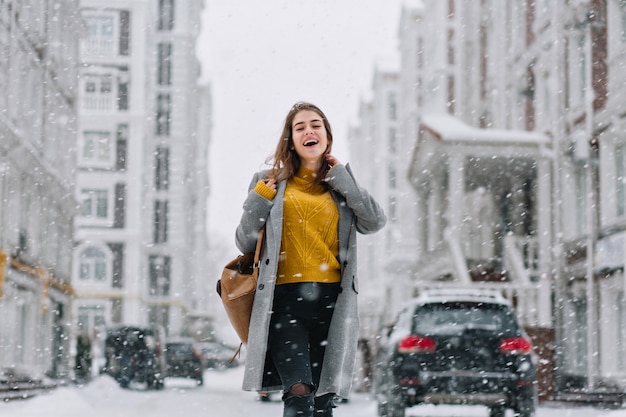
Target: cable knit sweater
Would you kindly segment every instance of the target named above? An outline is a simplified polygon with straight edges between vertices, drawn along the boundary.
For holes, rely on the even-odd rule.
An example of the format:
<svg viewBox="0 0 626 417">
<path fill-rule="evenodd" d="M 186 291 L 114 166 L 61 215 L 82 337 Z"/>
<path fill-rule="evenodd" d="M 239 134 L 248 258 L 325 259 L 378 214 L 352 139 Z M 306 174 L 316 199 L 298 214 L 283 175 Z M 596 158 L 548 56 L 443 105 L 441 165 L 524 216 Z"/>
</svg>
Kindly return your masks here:
<svg viewBox="0 0 626 417">
<path fill-rule="evenodd" d="M 378 231 L 385 225 L 386 218 L 382 209 L 368 191 L 357 183 L 349 165 L 337 164 L 326 177 L 326 183 L 339 211 L 338 235 L 339 239 L 339 259 L 341 266 L 340 292 L 330 325 L 327 345 L 321 371 L 320 384 L 317 388 L 316 395 L 331 393 L 348 399 L 353 378 L 359 333 L 357 257 L 357 233 L 368 234 Z M 248 194 L 243 204 L 241 220 L 235 232 L 235 241 L 238 249 L 244 253 L 254 252 L 259 230 L 266 225 L 266 244 L 264 248 L 252 313 L 243 380 L 243 389 L 249 391 L 270 391 L 283 389 L 282 385 L 271 356 L 267 349 L 277 273 L 283 233 L 285 192 L 287 181 L 278 181 L 275 191 L 263 184 L 272 193 L 268 198 L 255 191 L 259 181 L 267 179 L 268 171 L 254 173 L 251 180 Z"/>
<path fill-rule="evenodd" d="M 313 183 L 315 173 L 301 167 L 295 177 L 288 181 L 284 196 L 284 223 L 278 269 L 277 285 L 289 283 L 306 282 L 316 282 L 333 283 L 341 281 L 340 264 L 337 259 L 339 250 L 338 235 L 337 231 L 339 216 L 338 208 L 329 191 L 324 186 Z M 271 198 L 263 188 L 263 184 L 258 184 L 256 188 L 260 188 L 261 194 Z"/>
</svg>

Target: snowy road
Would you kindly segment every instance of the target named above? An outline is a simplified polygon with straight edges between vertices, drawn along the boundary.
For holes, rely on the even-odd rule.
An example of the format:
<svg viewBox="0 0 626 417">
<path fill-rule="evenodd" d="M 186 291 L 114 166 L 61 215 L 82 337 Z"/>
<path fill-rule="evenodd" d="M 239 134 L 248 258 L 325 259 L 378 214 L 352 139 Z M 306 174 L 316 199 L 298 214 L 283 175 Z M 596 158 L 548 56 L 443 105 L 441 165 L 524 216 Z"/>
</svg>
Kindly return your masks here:
<svg viewBox="0 0 626 417">
<path fill-rule="evenodd" d="M 0 404 L 0 416 L 21 417 L 155 417 L 190 417 L 195 416 L 218 417 L 282 417 L 282 407 L 277 394 L 270 403 L 258 401 L 255 394 L 240 391 L 243 368 L 239 368 L 222 372 L 207 371 L 205 375 L 205 385 L 197 388 L 193 381 L 178 379 L 167 380 L 164 391 L 145 391 L 142 386 L 129 390 L 121 390 L 112 379 L 106 376 L 100 376 L 84 387 L 73 386 L 59 389 L 32 399 Z M 487 409 L 483 407 L 457 406 L 421 406 L 409 409 L 406 416 L 435 417 L 487 417 Z M 579 407 L 560 408 L 541 406 L 537 417 L 626 417 L 626 410 L 613 411 Z M 376 417 L 376 405 L 366 394 L 355 393 L 349 402 L 341 405 L 335 410 L 335 417 Z"/>
</svg>

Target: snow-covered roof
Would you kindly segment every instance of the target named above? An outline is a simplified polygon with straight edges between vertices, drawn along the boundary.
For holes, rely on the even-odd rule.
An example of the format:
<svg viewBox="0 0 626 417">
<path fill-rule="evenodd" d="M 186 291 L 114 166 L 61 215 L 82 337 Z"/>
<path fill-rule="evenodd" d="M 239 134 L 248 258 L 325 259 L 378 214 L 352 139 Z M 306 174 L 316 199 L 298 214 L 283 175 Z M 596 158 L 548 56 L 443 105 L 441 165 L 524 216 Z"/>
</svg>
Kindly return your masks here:
<svg viewBox="0 0 626 417">
<path fill-rule="evenodd" d="M 422 116 L 421 124 L 423 129 L 428 131 L 439 140 L 444 141 L 454 141 L 458 142 L 467 141 L 489 142 L 492 143 L 496 142 L 508 144 L 548 144 L 549 140 L 547 136 L 542 133 L 519 130 L 491 129 L 483 129 L 470 126 L 453 116 L 445 113 L 438 113 L 436 114 L 426 114 Z"/>
<path fill-rule="evenodd" d="M 424 304 L 437 303 L 460 302 L 470 302 L 495 304 L 510 305 L 509 301 L 505 298 L 500 291 L 493 289 L 480 289 L 474 288 L 451 288 L 431 289 L 423 290 L 420 295 L 410 301 L 409 304 Z"/>
</svg>

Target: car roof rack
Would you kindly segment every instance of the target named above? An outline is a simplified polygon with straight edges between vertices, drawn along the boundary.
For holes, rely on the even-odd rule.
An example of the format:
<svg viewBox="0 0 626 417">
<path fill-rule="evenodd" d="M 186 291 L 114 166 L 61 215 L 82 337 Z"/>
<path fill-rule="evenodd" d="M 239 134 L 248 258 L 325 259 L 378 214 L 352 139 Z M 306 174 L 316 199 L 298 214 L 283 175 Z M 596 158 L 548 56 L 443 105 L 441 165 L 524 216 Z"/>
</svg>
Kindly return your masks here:
<svg viewBox="0 0 626 417">
<path fill-rule="evenodd" d="M 452 302 L 457 301 L 480 302 L 503 304 L 510 305 L 509 301 L 505 298 L 499 290 L 482 288 L 435 288 L 431 289 L 425 289 L 413 300 L 418 303 L 433 302 Z"/>
</svg>

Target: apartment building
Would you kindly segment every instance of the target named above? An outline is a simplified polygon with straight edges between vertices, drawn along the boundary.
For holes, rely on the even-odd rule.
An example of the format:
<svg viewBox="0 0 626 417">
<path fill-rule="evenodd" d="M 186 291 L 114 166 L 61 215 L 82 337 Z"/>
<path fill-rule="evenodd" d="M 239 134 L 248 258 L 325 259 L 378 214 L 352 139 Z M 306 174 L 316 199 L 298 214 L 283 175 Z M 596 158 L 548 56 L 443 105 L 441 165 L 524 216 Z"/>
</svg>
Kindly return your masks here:
<svg viewBox="0 0 626 417">
<path fill-rule="evenodd" d="M 185 333 L 191 317 L 198 317 L 206 307 L 201 272 L 206 271 L 207 247 L 206 234 L 207 154 L 210 126 L 210 89 L 198 84 L 199 64 L 194 52 L 204 1 L 146 0 L 119 1 L 81 0 L 81 11 L 88 33 L 80 48 L 81 61 L 79 95 L 77 199 L 81 202 L 81 210 L 76 219 L 73 280 L 77 292 L 73 309 L 77 329 L 99 337 L 106 327 L 117 324 L 162 325 L 171 336 Z"/>
<path fill-rule="evenodd" d="M 405 196 L 415 209 L 397 220 L 400 225 L 417 223 L 412 268 L 408 274 L 386 274 L 388 315 L 405 299 L 430 286 L 496 287 L 515 304 L 518 316 L 534 340 L 541 359 L 541 395 L 545 398 L 573 392 L 622 391 L 626 383 L 626 298 L 625 262 L 624 117 L 623 103 L 626 85 L 622 69 L 626 49 L 626 4 L 619 0 L 509 1 L 486 0 L 479 2 L 424 0 L 405 2 L 399 25 L 398 137 L 407 140 L 399 152 L 412 155 L 406 172 L 399 172 L 399 179 L 407 175 L 415 194 Z M 374 142 L 386 143 L 388 139 L 375 129 L 385 121 L 370 110 L 363 112 L 357 130 Z M 388 105 L 379 99 L 361 104 L 366 109 Z M 391 244 L 405 246 L 401 239 Z"/>
<path fill-rule="evenodd" d="M 71 272 L 73 221 L 78 205 L 74 197 L 76 133 L 76 101 L 78 40 L 85 30 L 78 17 L 78 1 L 68 0 L 52 6 L 51 2 L 5 0 L 0 2 L 0 121 L 0 317 L 0 374 L 14 374 L 36 379 L 46 376 L 65 377 L 70 371 L 69 344 L 72 294 Z"/>
</svg>

